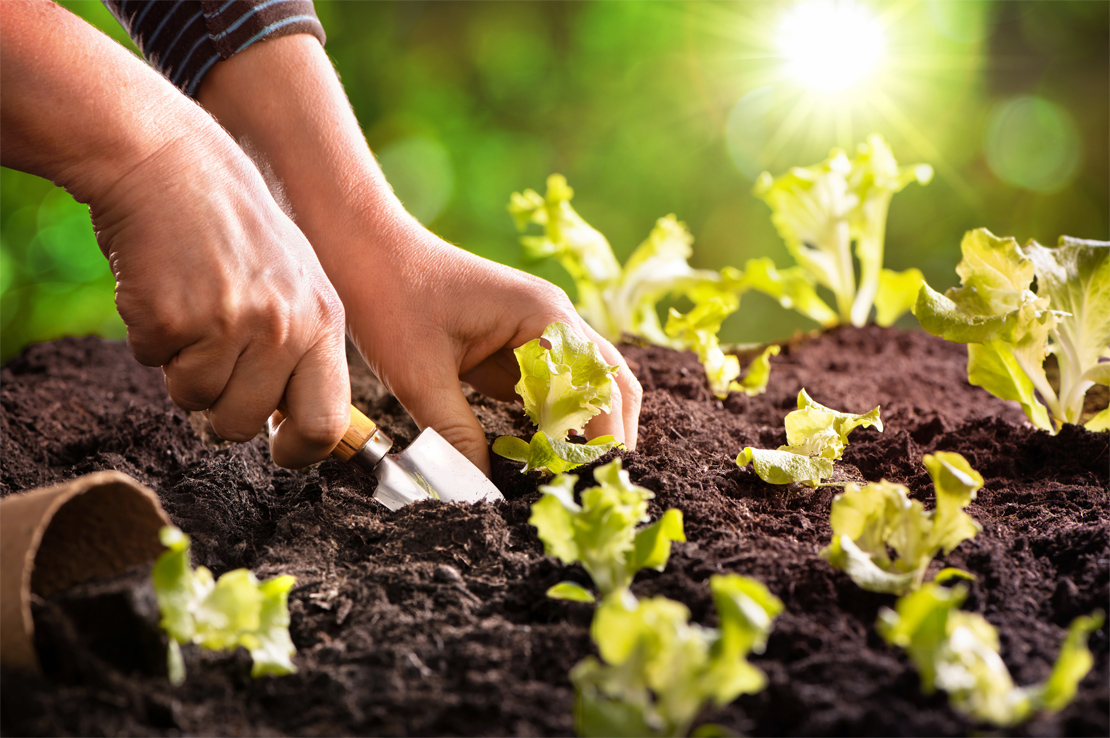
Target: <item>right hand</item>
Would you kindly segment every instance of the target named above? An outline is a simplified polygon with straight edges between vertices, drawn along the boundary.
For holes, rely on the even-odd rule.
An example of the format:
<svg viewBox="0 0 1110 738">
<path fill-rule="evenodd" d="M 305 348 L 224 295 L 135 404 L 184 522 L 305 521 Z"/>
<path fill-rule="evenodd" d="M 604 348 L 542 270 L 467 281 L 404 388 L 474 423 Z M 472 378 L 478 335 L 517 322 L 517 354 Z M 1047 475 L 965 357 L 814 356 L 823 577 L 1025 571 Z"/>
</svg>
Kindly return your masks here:
<svg viewBox="0 0 1110 738">
<path fill-rule="evenodd" d="M 323 459 L 339 441 L 349 424 L 350 389 L 346 363 L 343 307 L 305 236 L 277 205 L 256 168 L 224 132 L 215 127 L 169 142 L 89 202 L 98 241 L 117 280 L 116 301 L 134 357 L 146 366 L 162 366 L 170 396 L 182 409 L 207 412 L 215 433 L 228 441 L 248 441 L 258 433 L 284 396 L 288 417 L 274 430 L 270 451 L 276 464 L 295 469 Z"/>
</svg>

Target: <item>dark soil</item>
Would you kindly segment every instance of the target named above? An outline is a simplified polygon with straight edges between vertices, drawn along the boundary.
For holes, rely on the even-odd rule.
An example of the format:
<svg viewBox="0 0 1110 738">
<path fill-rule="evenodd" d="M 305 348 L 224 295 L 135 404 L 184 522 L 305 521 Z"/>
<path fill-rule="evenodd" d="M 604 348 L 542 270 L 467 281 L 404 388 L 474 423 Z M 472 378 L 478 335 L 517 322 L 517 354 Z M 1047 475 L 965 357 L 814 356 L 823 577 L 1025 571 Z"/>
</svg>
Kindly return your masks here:
<svg viewBox="0 0 1110 738">
<path fill-rule="evenodd" d="M 166 396 L 159 371 L 140 367 L 121 344 L 81 338 L 33 347 L 3 367 L 0 493 L 7 494 L 103 469 L 121 469 L 156 490 L 173 521 L 194 538 L 193 559 L 218 573 L 244 565 L 263 578 L 285 572 L 298 578 L 290 602 L 298 674 L 251 681 L 246 653 L 204 654 L 186 648 L 188 681 L 177 690 L 134 653 L 117 659 L 74 638 L 53 646 L 54 677 L 35 679 L 4 673 L 0 729 L 7 735 L 144 735 L 181 734 L 565 735 L 574 733 L 569 669 L 590 652 L 590 605 L 548 600 L 544 590 L 565 578 L 587 581 L 584 572 L 546 557 L 528 518 L 538 482 L 497 461 L 494 475 L 508 502 L 474 507 L 423 503 L 392 513 L 369 498 L 375 483 L 332 460 L 305 472 L 282 471 L 270 463 L 265 439 L 223 447 L 206 444 Z M 883 643 L 874 629 L 877 612 L 895 598 L 864 592 L 817 555 L 829 538 L 828 513 L 836 488 L 771 487 L 733 462 L 741 447 L 784 444 L 783 419 L 802 387 L 823 404 L 859 413 L 881 404 L 885 432 L 857 429 L 838 469 L 842 479 L 897 481 L 930 506 L 933 489 L 920 457 L 939 450 L 958 451 L 985 476 L 985 486 L 969 510 L 985 530 L 932 565 L 961 567 L 977 575 L 964 608 L 984 615 L 1000 631 L 1002 656 L 1019 685 L 1047 677 L 1069 620 L 1110 603 L 1110 436 L 1071 427 L 1054 437 L 1029 427 L 1020 409 L 966 383 L 965 349 L 913 331 L 842 329 L 792 342 L 776 359 L 768 393 L 718 402 L 704 387 L 702 370 L 692 355 L 632 346 L 623 349 L 645 389 L 639 448 L 621 455 L 634 481 L 654 491 L 653 517 L 672 506 L 683 510 L 688 543 L 676 544 L 666 571 L 641 573 L 633 587 L 638 596 L 663 595 L 688 604 L 696 622 L 716 624 L 707 578 L 732 571 L 763 581 L 786 604 L 765 652 L 752 660 L 770 676 L 767 690 L 702 716 L 735 732 L 754 734 L 895 735 L 965 735 L 983 730 L 949 708 L 944 694 L 921 695 L 917 673 L 902 652 Z M 1089 639 L 1096 663 L 1070 707 L 1006 732 L 1019 735 L 1110 735 L 1110 650 L 1105 627 Z M 360 363 L 352 366 L 355 402 L 405 445 L 417 432 L 413 422 Z M 489 435 L 527 435 L 520 407 L 472 397 L 473 406 Z M 73 628 L 51 626 L 67 608 L 56 601 L 37 608 L 42 629 L 64 640 Z"/>
</svg>

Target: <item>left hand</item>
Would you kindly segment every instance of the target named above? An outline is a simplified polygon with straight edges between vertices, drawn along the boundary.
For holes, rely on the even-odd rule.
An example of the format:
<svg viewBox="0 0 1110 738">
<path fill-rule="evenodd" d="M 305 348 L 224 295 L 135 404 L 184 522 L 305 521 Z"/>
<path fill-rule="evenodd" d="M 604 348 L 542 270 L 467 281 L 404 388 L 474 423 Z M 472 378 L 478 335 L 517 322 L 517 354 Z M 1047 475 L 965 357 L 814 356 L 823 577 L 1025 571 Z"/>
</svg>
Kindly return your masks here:
<svg viewBox="0 0 1110 738">
<path fill-rule="evenodd" d="M 612 412 L 598 415 L 586 428 L 587 438 L 610 434 L 631 449 L 635 448 L 642 390 L 621 354 L 580 318 L 564 291 L 547 281 L 481 258 L 443 242 L 413 222 L 412 237 L 404 238 L 389 258 L 375 268 L 354 269 L 332 278 L 344 300 L 350 333 L 372 369 L 422 427 L 432 427 L 485 472 L 490 471 L 486 438 L 461 389 L 460 378 L 483 394 L 505 402 L 517 399 L 514 387 L 521 375 L 512 349 L 538 337 L 551 322 L 568 323 L 580 337 L 595 342 L 608 363 L 619 367 L 612 396 Z M 380 253 L 383 245 L 380 241 L 362 254 Z"/>
</svg>

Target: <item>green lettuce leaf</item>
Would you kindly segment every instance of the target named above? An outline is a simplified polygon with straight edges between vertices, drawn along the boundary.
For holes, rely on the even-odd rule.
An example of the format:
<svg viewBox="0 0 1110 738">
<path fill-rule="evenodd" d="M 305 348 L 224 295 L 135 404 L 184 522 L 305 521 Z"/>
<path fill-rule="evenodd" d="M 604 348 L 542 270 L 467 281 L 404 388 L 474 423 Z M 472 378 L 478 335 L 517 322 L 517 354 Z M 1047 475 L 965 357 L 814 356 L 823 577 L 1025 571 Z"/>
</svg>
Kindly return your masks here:
<svg viewBox="0 0 1110 738">
<path fill-rule="evenodd" d="M 849 176 L 850 187 L 859 199 L 859 205 L 850 214 L 850 232 L 856 246 L 855 251 L 860 273 L 859 286 L 852 304 L 850 317 L 853 324 L 858 326 L 866 323 L 880 286 L 885 245 L 885 230 L 891 197 L 912 182 L 927 184 L 933 176 L 932 168 L 923 164 L 899 168 L 892 152 L 881 136 L 872 133 L 865 144 L 860 145 Z"/>
<path fill-rule="evenodd" d="M 832 475 L 835 461 L 840 459 L 851 431 L 858 427 L 876 427 L 879 431 L 883 430 L 879 407 L 861 415 L 833 410 L 815 402 L 803 388 L 797 398 L 798 409 L 787 414 L 785 424 L 788 443 L 776 450 L 764 450 L 747 447 L 737 456 L 736 463 L 743 468 L 751 463 L 757 475 L 766 482 L 773 484 L 800 483 L 813 488 Z"/>
<path fill-rule="evenodd" d="M 781 351 L 780 345 L 772 344 L 764 349 L 762 353 L 753 360 L 741 379 L 729 383 L 729 390 L 742 392 L 749 397 L 765 393 L 769 381 L 771 369 L 770 357 L 779 355 Z"/>
<path fill-rule="evenodd" d="M 1038 399 L 1033 381 L 1009 346 L 1002 342 L 991 341 L 984 343 L 968 343 L 968 365 L 969 383 L 984 388 L 1000 399 L 1018 402 L 1034 426 L 1051 432 L 1053 427 L 1048 410 Z"/>
<path fill-rule="evenodd" d="M 812 275 L 816 282 L 833 292 L 839 322 L 861 325 L 866 323 L 880 286 L 887 214 L 891 197 L 911 182 L 928 183 L 933 172 L 927 165 L 899 168 L 889 148 L 880 136 L 873 135 L 859 147 L 855 159 L 849 159 L 843 150 L 834 149 L 826 161 L 809 167 L 796 167 L 776 179 L 764 172 L 752 190 L 771 207 L 773 222 L 797 263 Z M 857 289 L 852 247 L 854 242 L 860 277 Z"/>
<path fill-rule="evenodd" d="M 620 335 L 612 336 L 614 329 L 609 318 L 605 294 L 620 279 L 621 267 L 604 236 L 587 224 L 569 204 L 574 194 L 563 176 L 555 174 L 548 177 L 546 196 L 541 196 L 533 190 L 512 194 L 509 209 L 519 230 L 524 230 L 530 222 L 544 227 L 544 236 L 521 238 L 527 257 L 534 260 L 555 258 L 574 280 L 577 292 L 576 307 L 584 319 L 608 340 L 618 340 Z"/>
<path fill-rule="evenodd" d="M 567 441 L 570 431 L 580 431 L 590 419 L 599 413 L 611 411 L 613 378 L 619 368 L 605 363 L 596 344 L 578 338 L 566 323 L 556 322 L 547 327 L 541 337 L 551 345 L 546 349 L 538 338 L 514 350 L 521 372 L 521 378 L 515 388 L 523 400 L 525 412 L 538 427 L 530 442 L 507 436 L 496 438 L 492 451 L 502 456 L 525 464 L 524 473 L 536 469 L 558 474 L 598 459 L 615 447 L 622 446 L 611 436 L 601 436 L 581 445 Z"/>
<path fill-rule="evenodd" d="M 736 575 L 711 577 L 710 584 L 719 613 L 720 629 L 705 628 L 689 622 L 690 612 L 683 604 L 660 597 L 640 601 L 624 590 L 605 599 L 597 609 L 591 631 L 601 658 L 587 657 L 570 672 L 577 694 L 576 717 L 579 736 L 685 736 L 706 704 L 722 706 L 741 694 L 761 691 L 767 678 L 745 659 L 749 652 L 760 651 L 783 604 L 759 583 Z"/>
<path fill-rule="evenodd" d="M 290 674 L 297 671 L 290 658 L 296 652 L 289 633 L 288 594 L 296 582 L 292 576 L 279 576 L 260 583 L 247 569 L 232 570 L 215 580 L 208 568 L 198 567 L 194 572 L 189 561 L 189 538 L 173 526 L 160 530 L 160 539 L 167 550 L 156 560 L 152 573 L 153 585 L 162 616 L 161 624 L 170 639 L 167 663 L 171 682 L 178 685 L 185 680 L 184 664 L 179 644 L 194 643 L 211 650 L 229 650 L 242 646 L 248 649 L 253 660 L 252 677 Z"/>
<path fill-rule="evenodd" d="M 963 585 L 950 590 L 932 583 L 899 599 L 894 608 L 881 610 L 876 629 L 887 642 L 905 649 L 919 671 L 923 689 L 927 694 L 938 688 L 947 692 L 952 707 L 974 719 L 1002 727 L 1016 725 L 1040 711 L 1059 711 L 1073 699 L 1079 682 L 1090 670 L 1093 660 L 1086 644 L 1089 633 L 1102 626 L 1102 612 L 1078 618 L 1070 626 L 1052 673 L 1045 684 L 1017 687 L 1000 656 L 997 631 L 980 615 L 958 610 L 967 595 Z"/>
<path fill-rule="evenodd" d="M 631 254 L 625 263 L 618 284 L 606 295 L 613 333 L 619 338 L 624 334 L 637 336 L 657 345 L 675 347 L 660 324 L 657 304 L 671 294 L 695 294 L 701 289 L 719 290 L 722 278 L 718 272 L 692 268 L 688 263 L 692 250 L 693 237 L 684 225 L 671 215 L 659 219 L 646 240 Z"/>
<path fill-rule="evenodd" d="M 634 554 L 630 561 L 629 569 L 634 572 L 647 568 L 662 572 L 670 556 L 672 542 L 676 541 L 685 542 L 682 511 L 676 509 L 667 509 L 658 521 L 635 532 Z"/>
<path fill-rule="evenodd" d="M 1052 326 L 1052 351 L 1057 359 L 1060 375 L 1060 406 L 1056 413 L 1064 422 L 1076 424 L 1080 421 L 1085 393 L 1097 380 L 1089 374 L 1094 371 L 1106 372 L 1110 365 L 1099 366 L 1100 358 L 1106 355 L 1110 341 L 1110 242 L 1091 241 L 1062 237 L 1056 248 L 1047 248 L 1031 240 L 1022 250 L 1033 264 L 1037 280 L 1037 295 L 1046 298 L 1059 317 Z"/>
<path fill-rule="evenodd" d="M 742 468 L 751 463 L 755 472 L 765 482 L 778 485 L 793 483 L 799 483 L 815 488 L 822 481 L 832 475 L 834 463 L 831 459 L 807 456 L 789 451 L 757 449 L 747 446 L 737 455 L 736 464 Z"/>
<path fill-rule="evenodd" d="M 918 293 L 924 282 L 924 276 L 920 270 L 913 268 L 899 272 L 883 268 L 880 272 L 875 300 L 876 316 L 875 322 L 881 326 L 891 326 L 903 315 L 912 310 Z"/>
<path fill-rule="evenodd" d="M 831 565 L 844 571 L 862 589 L 881 593 L 904 594 L 920 586 L 930 563 L 940 550 L 949 553 L 963 541 L 973 537 L 981 531 L 981 526 L 964 511 L 983 484 L 982 477 L 958 454 L 949 451 L 924 456 L 924 462 L 933 480 L 936 493 L 936 508 L 928 513 L 920 501 L 909 499 L 908 491 L 904 486 L 885 481 L 868 484 L 861 488 L 851 483 L 833 501 L 829 518 L 834 538 L 821 554 Z"/>
<path fill-rule="evenodd" d="M 961 243 L 963 258 L 957 268 L 962 284 L 941 295 L 923 284 L 913 311 L 926 331 L 951 341 L 969 343 L 969 380 L 1000 398 L 1019 402 L 1034 425 L 1054 434 L 1063 423 L 1081 423 L 1085 393 L 1109 370 L 1103 369 L 1110 339 L 1110 243 L 1063 238 L 1056 248 L 1046 248 L 1033 241 L 1021 248 L 1013 238 L 998 238 L 983 228 L 967 233 Z M 1059 369 L 1058 387 L 1050 383 L 1043 364 L 1048 353 L 1055 354 Z M 1106 422 L 1096 418 L 1095 428 Z"/>
<path fill-rule="evenodd" d="M 946 295 L 939 294 L 925 282 L 919 291 L 912 311 L 924 330 L 931 334 L 956 343 L 981 343 L 1012 332 L 1020 316 L 1016 311 L 998 314 L 968 312 L 964 306 L 951 299 L 952 290 Z"/>
<path fill-rule="evenodd" d="M 739 305 L 738 298 L 732 294 L 716 294 L 698 303 L 685 315 L 671 307 L 666 327 L 666 335 L 675 340 L 676 346 L 694 351 L 705 369 L 710 389 L 719 399 L 727 397 L 730 384 L 740 376 L 739 361 L 737 357 L 725 354 L 721 348 L 717 335 L 724 319 L 736 311 Z"/>
<path fill-rule="evenodd" d="M 827 328 L 839 324 L 839 315 L 818 296 L 815 277 L 801 265 L 778 270 L 769 256 L 750 259 L 745 265 L 740 284 L 745 289 L 750 288 L 767 295 L 778 301 L 782 307 L 796 311 Z"/>
<path fill-rule="evenodd" d="M 594 594 L 581 585 L 574 582 L 564 581 L 550 587 L 546 592 L 546 596 L 553 599 L 559 599 L 592 603 L 596 601 Z"/>
<path fill-rule="evenodd" d="M 671 215 L 659 219 L 648 237 L 632 254 L 622 269 L 605 237 L 587 224 L 569 204 L 574 194 L 563 176 L 553 174 L 548 178 L 546 196 L 541 196 L 533 190 L 512 194 L 509 209 L 519 229 L 524 230 L 530 223 L 543 226 L 544 236 L 523 236 L 522 241 L 527 258 L 534 259 L 556 258 L 576 283 L 575 306 L 582 317 L 607 340 L 617 342 L 627 335 L 636 336 L 660 345 L 673 346 L 660 325 L 657 305 L 664 297 L 696 292 L 706 285 L 719 285 L 723 280 L 718 272 L 692 268 L 688 263 L 692 250 L 692 237 L 684 225 Z"/>
<path fill-rule="evenodd" d="M 1078 617 L 1070 624 L 1055 665 L 1047 681 L 1042 686 L 1033 688 L 1032 698 L 1043 709 L 1050 712 L 1060 711 L 1074 699 L 1079 683 L 1093 666 L 1094 660 L 1087 646 L 1088 636 L 1103 626 L 1106 617 L 1102 611 L 1096 611 L 1090 615 Z"/>
<path fill-rule="evenodd" d="M 665 330 L 667 336 L 673 340 L 676 347 L 691 350 L 697 355 L 705 370 L 709 387 L 716 397 L 724 400 L 732 390 L 752 396 L 765 392 L 771 371 L 770 356 L 779 354 L 781 348 L 776 345 L 769 346 L 750 365 L 742 379 L 739 360 L 736 356 L 724 353 L 717 335 L 724 320 L 738 309 L 739 301 L 735 294 L 728 292 L 717 292 L 706 290 L 699 295 L 693 309 L 683 314 L 671 307 Z"/>
<path fill-rule="evenodd" d="M 928 545 L 942 550 L 946 555 L 956 548 L 962 541 L 970 539 L 982 531 L 982 527 L 963 510 L 975 499 L 984 482 L 980 473 L 973 469 L 963 456 L 954 452 L 938 452 L 923 457 L 923 461 L 934 484 L 936 501 Z"/>
<path fill-rule="evenodd" d="M 491 450 L 501 456 L 524 464 L 523 474 L 536 469 L 551 474 L 563 473 L 585 464 L 598 460 L 614 448 L 624 448 L 610 435 L 601 436 L 581 444 L 560 440 L 551 440 L 542 432 L 536 432 L 529 442 L 514 437 L 504 436 L 496 438 Z"/>
<path fill-rule="evenodd" d="M 856 414 L 833 410 L 814 401 L 803 388 L 799 393 L 797 401 L 797 410 L 789 412 L 785 419 L 787 445 L 779 449 L 784 451 L 834 460 L 840 460 L 851 431 L 858 427 L 875 427 L 880 433 L 883 429 L 879 406 L 864 414 Z"/>
<path fill-rule="evenodd" d="M 612 379 L 619 368 L 605 363 L 596 344 L 577 337 L 568 324 L 557 322 L 546 327 L 541 337 L 551 345 L 550 349 L 544 347 L 539 339 L 532 340 L 515 350 L 522 376 L 515 388 L 523 400 L 525 411 L 538 429 L 551 439 L 565 439 L 571 430 L 580 431 L 589 419 L 603 411 L 608 412 L 611 408 Z"/>
<path fill-rule="evenodd" d="M 252 659 L 252 677 L 289 674 L 297 671 L 290 658 L 296 652 L 289 631 L 290 619 L 288 608 L 288 595 L 295 584 L 295 577 L 284 575 L 265 580 L 258 586 L 262 597 L 261 606 L 257 628 L 253 631 L 243 635 L 240 641 L 250 652 Z"/>
<path fill-rule="evenodd" d="M 681 513 L 669 510 L 656 524 L 637 530 L 638 525 L 648 522 L 647 503 L 654 495 L 648 490 L 633 484 L 617 459 L 593 471 L 597 485 L 582 492 L 580 505 L 575 501 L 573 491 L 578 477 L 562 473 L 549 484 L 539 487 L 544 496 L 532 505 L 529 523 L 536 527 L 546 553 L 567 564 L 580 563 L 590 576 L 597 590 L 604 596 L 614 591 L 628 587 L 637 571 L 647 567 L 661 570 L 669 556 L 671 541 L 684 541 Z"/>
</svg>

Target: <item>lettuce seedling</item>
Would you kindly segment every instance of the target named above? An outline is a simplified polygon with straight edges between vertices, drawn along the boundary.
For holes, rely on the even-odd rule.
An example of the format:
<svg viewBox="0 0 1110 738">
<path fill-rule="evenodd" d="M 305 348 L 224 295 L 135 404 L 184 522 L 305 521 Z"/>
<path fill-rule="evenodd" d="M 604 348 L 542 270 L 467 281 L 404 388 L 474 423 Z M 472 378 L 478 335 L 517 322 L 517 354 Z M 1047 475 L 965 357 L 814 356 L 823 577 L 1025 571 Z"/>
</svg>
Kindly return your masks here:
<svg viewBox="0 0 1110 738">
<path fill-rule="evenodd" d="M 573 278 L 577 293 L 575 306 L 582 317 L 607 340 L 618 342 L 626 335 L 639 337 L 658 345 L 675 347 L 663 331 L 657 310 L 658 303 L 669 295 L 685 295 L 703 285 L 720 283 L 721 275 L 716 271 L 695 269 L 689 266 L 693 239 L 686 227 L 672 215 L 659 219 L 648 237 L 630 256 L 622 268 L 605 237 L 585 222 L 569 203 L 574 193 L 561 175 L 553 174 L 548 178 L 546 196 L 541 196 L 533 190 L 513 194 L 509 207 L 518 228 L 523 231 L 531 224 L 543 226 L 544 236 L 523 236 L 522 243 L 527 257 L 534 260 L 555 258 Z"/>
<path fill-rule="evenodd" d="M 830 518 L 833 535 L 832 543 L 820 553 L 831 565 L 846 572 L 859 587 L 869 591 L 901 595 L 920 587 L 929 564 L 941 549 L 946 555 L 963 541 L 974 537 L 982 527 L 963 510 L 974 498 L 984 480 L 961 455 L 951 452 L 939 452 L 934 455 L 926 455 L 923 460 L 934 482 L 936 501 L 935 510 L 926 512 L 921 502 L 910 499 L 905 486 L 884 481 L 868 484 L 862 488 L 850 483 L 833 501 Z"/>
<path fill-rule="evenodd" d="M 570 443 L 567 439 L 571 430 L 580 431 L 590 419 L 599 413 L 611 411 L 612 380 L 619 368 L 604 361 L 596 344 L 578 338 L 567 324 L 558 322 L 548 326 L 541 336 L 552 346 L 546 349 L 538 338 L 514 350 L 521 372 L 521 378 L 515 387 L 523 402 L 525 411 L 538 430 L 529 442 L 507 436 L 498 437 L 493 444 L 493 452 L 525 464 L 524 472 L 538 469 L 553 473 L 560 473 L 597 459 L 619 444 L 611 435 L 601 436 L 583 444 Z"/>
<path fill-rule="evenodd" d="M 1086 645 L 1089 634 L 1102 626 L 1104 615 L 1100 611 L 1075 619 L 1069 627 L 1053 670 L 1045 683 L 1017 688 L 999 653 L 999 641 L 996 629 L 980 615 L 958 610 L 968 594 L 963 586 L 949 589 L 931 583 L 900 598 L 893 609 L 883 608 L 876 627 L 887 642 L 905 649 L 919 672 L 923 693 L 932 694 L 937 687 L 947 692 L 952 707 L 973 719 L 1003 727 L 1020 723 L 1040 711 L 1057 712 L 1074 698 L 1078 684 L 1091 668 L 1094 660 Z"/>
<path fill-rule="evenodd" d="M 176 527 L 163 527 L 159 533 L 160 540 L 167 549 L 156 561 L 152 571 L 153 585 L 162 616 L 161 626 L 169 636 L 168 672 L 171 683 L 179 686 L 184 680 L 186 671 L 179 644 L 194 643 L 211 650 L 231 650 L 239 646 L 247 647 L 253 660 L 251 677 L 292 674 L 297 670 L 290 659 L 295 651 L 289 632 L 288 594 L 296 582 L 293 576 L 279 576 L 260 582 L 246 569 L 232 570 L 215 579 L 210 570 L 203 566 L 192 569 L 189 555 L 190 539 Z"/>
<path fill-rule="evenodd" d="M 765 393 L 770 374 L 770 356 L 779 354 L 781 348 L 777 345 L 770 345 L 753 361 L 742 379 L 738 357 L 723 352 L 717 336 L 723 320 L 738 309 L 739 300 L 733 293 L 723 292 L 711 296 L 699 302 L 685 315 L 671 307 L 665 330 L 666 334 L 694 352 L 705 369 L 710 389 L 717 398 L 725 399 L 731 391 L 739 391 L 751 396 Z"/>
<path fill-rule="evenodd" d="M 604 600 L 597 609 L 591 631 L 601 659 L 588 656 L 570 672 L 577 693 L 576 710 L 577 734 L 584 736 L 685 736 L 706 704 L 723 706 L 742 694 L 760 692 L 766 685 L 766 676 L 746 660 L 748 652 L 762 653 L 775 618 L 783 609 L 782 603 L 759 582 L 735 574 L 711 577 L 710 584 L 721 624 L 715 629 L 689 623 L 690 612 L 683 604 L 661 597 L 640 601 L 624 590 Z"/>
<path fill-rule="evenodd" d="M 776 450 L 756 449 L 748 446 L 739 453 L 735 463 L 742 467 L 752 464 L 757 475 L 766 482 L 773 484 L 801 483 L 814 488 L 832 474 L 835 461 L 841 459 L 851 431 L 858 427 L 874 427 L 881 432 L 883 428 L 879 406 L 864 414 L 854 414 L 833 410 L 816 402 L 802 389 L 799 393 L 797 401 L 798 408 L 787 414 L 785 421 L 787 444 Z"/>
<path fill-rule="evenodd" d="M 1064 423 L 1080 424 L 1086 391 L 1095 384 L 1110 384 L 1110 321 L 1110 242 L 1084 241 L 1063 236 L 1055 249 L 1031 241 L 1021 248 L 1014 238 L 998 238 L 984 228 L 966 233 L 961 243 L 962 259 L 956 269 L 962 284 L 941 295 L 924 283 L 913 310 L 925 331 L 951 341 L 968 344 L 968 380 L 1002 399 L 1019 402 L 1034 426 L 1055 434 Z M 1084 425 L 1091 430 L 1110 429 L 1110 407 L 1099 412 Z M 1059 371 L 1058 389 L 1051 383 L 1043 365 L 1048 354 L 1055 355 Z"/>
<path fill-rule="evenodd" d="M 565 564 L 580 563 L 589 575 L 598 591 L 603 597 L 617 590 L 627 588 L 638 571 L 647 567 L 661 571 L 669 558 L 672 541 L 685 541 L 681 510 L 669 509 L 653 524 L 637 529 L 638 525 L 648 522 L 647 501 L 654 497 L 653 492 L 632 483 L 618 458 L 593 471 L 598 485 L 582 491 L 580 506 L 574 499 L 574 487 L 578 479 L 576 475 L 560 474 L 550 484 L 539 487 L 544 496 L 532 505 L 529 523 L 536 527 L 546 554 L 557 558 Z M 563 582 L 551 588 L 547 594 L 553 598 L 594 601 L 593 594 L 574 582 Z"/>
<path fill-rule="evenodd" d="M 868 321 L 873 303 L 877 309 L 877 322 L 887 326 L 912 307 L 912 296 L 923 277 L 917 269 L 899 273 L 883 268 L 886 220 L 891 197 L 911 182 L 927 183 L 932 178 L 932 168 L 923 164 L 900 168 L 883 138 L 871 134 L 852 160 L 842 151 L 835 148 L 826 161 L 809 167 L 795 168 L 777 178 L 764 171 L 753 191 L 771 207 L 773 222 L 792 256 L 812 279 L 803 278 L 796 272 L 778 273 L 766 262 L 758 272 L 746 266 L 746 284 L 782 301 L 784 284 L 793 290 L 789 300 L 805 314 L 827 326 L 839 322 L 862 326 Z M 819 307 L 820 300 L 813 288 L 814 283 L 832 291 L 837 309 Z M 858 288 L 852 254 L 853 241 L 859 269 Z"/>
</svg>

